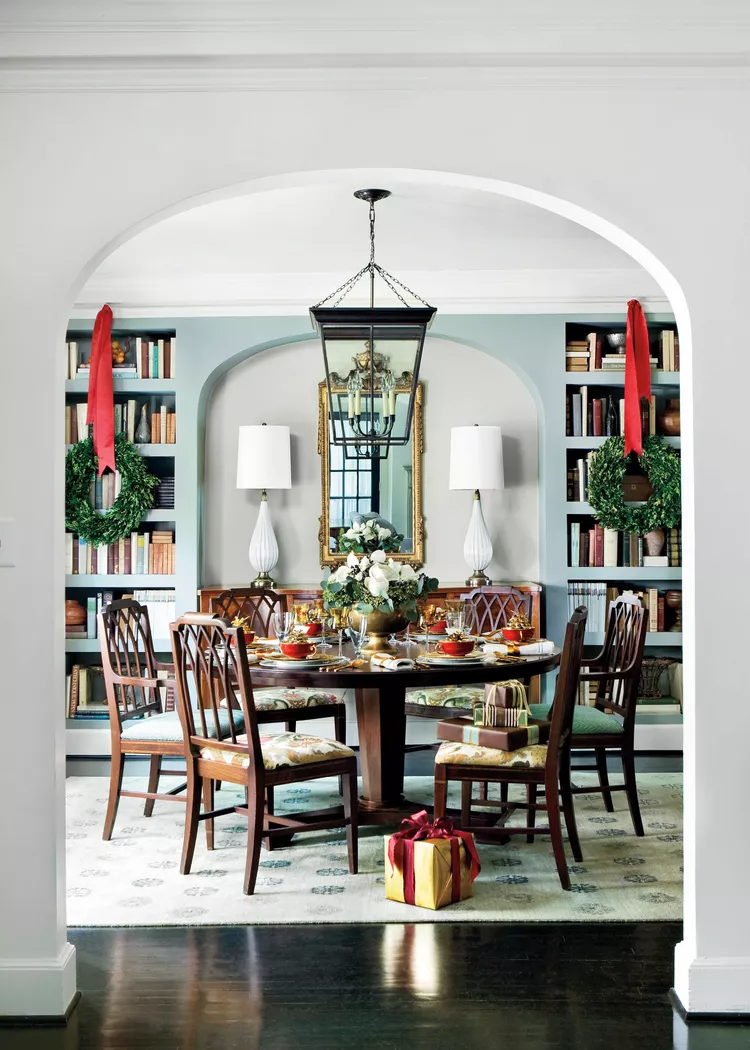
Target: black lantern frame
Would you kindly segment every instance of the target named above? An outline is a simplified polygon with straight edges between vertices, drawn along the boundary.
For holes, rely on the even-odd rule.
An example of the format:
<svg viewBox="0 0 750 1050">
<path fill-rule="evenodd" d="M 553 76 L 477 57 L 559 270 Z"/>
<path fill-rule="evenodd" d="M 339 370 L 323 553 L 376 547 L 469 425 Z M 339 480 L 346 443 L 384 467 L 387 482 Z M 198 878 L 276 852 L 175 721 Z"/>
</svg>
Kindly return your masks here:
<svg viewBox="0 0 750 1050">
<path fill-rule="evenodd" d="M 437 311 L 375 262 L 374 207 L 376 202 L 390 195 L 389 190 L 357 190 L 354 196 L 370 204 L 370 260 L 359 272 L 310 310 L 311 321 L 322 343 L 329 408 L 330 441 L 344 448 L 345 457 L 386 458 L 390 447 L 407 444 L 410 438 L 419 373 L 425 337 Z M 370 302 L 368 307 L 339 307 L 339 303 L 365 274 L 369 276 Z M 411 367 L 398 374 L 391 369 L 389 355 L 381 352 L 377 346 L 410 343 L 409 362 Z M 404 306 L 374 307 L 374 285 L 377 274 Z M 352 343 L 351 368 L 347 374 L 340 374 L 333 350 L 341 342 Z M 398 396 L 408 393 L 408 404 L 403 427 L 396 427 L 396 408 Z M 401 292 L 418 300 L 421 305 L 411 306 Z"/>
</svg>

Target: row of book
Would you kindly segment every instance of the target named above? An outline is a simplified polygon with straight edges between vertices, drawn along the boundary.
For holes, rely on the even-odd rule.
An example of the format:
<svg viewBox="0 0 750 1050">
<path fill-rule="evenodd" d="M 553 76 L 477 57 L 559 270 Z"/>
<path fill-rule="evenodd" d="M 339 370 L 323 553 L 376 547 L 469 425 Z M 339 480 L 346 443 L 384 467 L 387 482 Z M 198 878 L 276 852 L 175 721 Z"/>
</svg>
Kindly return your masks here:
<svg viewBox="0 0 750 1050">
<path fill-rule="evenodd" d="M 115 434 L 123 434 L 132 442 L 142 444 L 174 444 L 176 440 L 176 413 L 170 406 L 156 398 L 151 398 L 146 402 L 130 399 L 123 402 L 116 402 L 114 406 L 114 424 Z M 65 442 L 69 445 L 88 437 L 87 413 L 89 404 L 85 401 L 65 406 Z"/>
<path fill-rule="evenodd" d="M 145 336 L 122 336 L 112 342 L 118 344 L 117 348 L 124 353 L 124 360 L 112 366 L 113 379 L 175 379 L 176 337 L 173 335 L 168 337 L 152 338 Z M 89 378 L 91 343 L 80 344 L 75 340 L 66 342 L 67 378 L 71 380 L 78 378 Z"/>
<path fill-rule="evenodd" d="M 626 353 L 605 352 L 604 340 L 601 334 L 592 331 L 585 339 L 569 339 L 566 345 L 566 372 L 611 371 L 625 371 Z M 680 370 L 679 353 L 679 341 L 677 333 L 671 330 L 662 330 L 659 335 L 658 342 L 650 348 L 650 361 L 652 369 L 675 372 Z"/>
<path fill-rule="evenodd" d="M 176 619 L 175 590 L 148 590 L 137 590 L 129 594 L 123 594 L 121 598 L 130 598 L 145 606 L 148 610 L 152 636 L 153 639 L 162 641 L 170 637 L 169 625 Z M 66 639 L 96 639 L 98 635 L 98 613 L 113 600 L 113 591 L 100 591 L 93 595 L 89 595 L 86 600 L 87 619 L 85 624 L 78 626 L 66 625 Z"/>
<path fill-rule="evenodd" d="M 603 582 L 569 582 L 568 587 L 568 615 L 570 616 L 576 608 L 582 605 L 588 609 L 587 632 L 596 634 L 605 632 L 610 605 L 621 595 L 634 595 L 648 611 L 649 618 L 648 631 L 652 633 L 668 631 L 674 621 L 673 615 L 666 605 L 664 593 L 654 587 L 637 590 L 630 588 L 625 588 Z"/>
<path fill-rule="evenodd" d="M 109 719 L 109 713 L 102 665 L 74 664 L 66 678 L 66 709 L 67 717 L 73 719 Z M 166 687 L 158 686 L 159 699 L 164 712 L 168 707 L 167 699 L 168 695 Z M 157 679 L 166 680 L 169 676 L 169 672 L 160 670 L 156 674 Z"/>
<path fill-rule="evenodd" d="M 595 396 L 593 389 L 588 386 L 582 386 L 577 390 L 569 389 L 566 396 L 566 435 L 575 437 L 600 436 L 621 436 L 624 432 L 624 399 L 614 394 Z M 643 436 L 655 435 L 657 431 L 657 413 L 656 396 L 652 395 L 648 403 L 644 400 L 641 405 L 641 426 Z"/>
<path fill-rule="evenodd" d="M 591 528 L 587 528 L 578 521 L 570 521 L 569 526 L 569 567 L 649 567 L 654 568 L 679 567 L 681 563 L 681 531 L 679 527 L 666 530 L 666 553 L 656 556 L 644 554 L 644 538 L 636 533 L 628 533 L 604 528 L 596 522 Z"/>
<path fill-rule="evenodd" d="M 72 533 L 66 533 L 65 544 L 65 570 L 67 575 L 146 575 L 172 575 L 175 570 L 175 552 L 174 533 L 170 530 L 154 530 L 141 532 L 133 531 L 129 538 L 122 538 L 115 543 L 95 546 Z"/>
<path fill-rule="evenodd" d="M 592 450 L 584 457 L 580 457 L 573 462 L 568 464 L 566 494 L 568 502 L 586 502 L 588 498 L 588 481 L 591 468 L 596 452 Z"/>
</svg>

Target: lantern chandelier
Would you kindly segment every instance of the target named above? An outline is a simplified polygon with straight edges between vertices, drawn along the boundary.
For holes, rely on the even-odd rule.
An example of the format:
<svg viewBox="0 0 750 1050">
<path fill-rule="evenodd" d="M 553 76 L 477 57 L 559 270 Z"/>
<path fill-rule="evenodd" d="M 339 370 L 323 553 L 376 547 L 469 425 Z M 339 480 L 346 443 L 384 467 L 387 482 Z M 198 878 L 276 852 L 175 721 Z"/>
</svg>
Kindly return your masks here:
<svg viewBox="0 0 750 1050">
<path fill-rule="evenodd" d="M 437 311 L 375 261 L 375 203 L 392 195 L 385 189 L 363 189 L 355 192 L 354 197 L 369 203 L 370 258 L 364 267 L 310 310 L 311 322 L 321 338 L 325 368 L 332 444 L 343 446 L 347 458 L 386 458 L 391 445 L 405 445 L 409 441 L 425 335 Z M 365 275 L 369 275 L 369 307 L 340 307 L 339 303 Z M 403 305 L 375 307 L 375 280 L 376 274 Z M 411 296 L 419 305 L 411 305 L 404 296 Z"/>
</svg>

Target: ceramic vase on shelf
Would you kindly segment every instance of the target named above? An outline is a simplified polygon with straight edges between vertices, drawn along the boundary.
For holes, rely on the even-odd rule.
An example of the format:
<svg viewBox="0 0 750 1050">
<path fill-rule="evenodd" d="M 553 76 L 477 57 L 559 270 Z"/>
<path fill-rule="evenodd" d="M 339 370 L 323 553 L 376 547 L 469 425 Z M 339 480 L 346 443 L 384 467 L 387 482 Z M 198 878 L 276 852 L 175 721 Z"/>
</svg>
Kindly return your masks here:
<svg viewBox="0 0 750 1050">
<path fill-rule="evenodd" d="M 147 405 L 144 404 L 141 410 L 139 422 L 134 435 L 135 443 L 140 444 L 147 444 L 151 442 L 151 430 L 149 422 Z"/>
<path fill-rule="evenodd" d="M 80 626 L 86 624 L 87 620 L 87 613 L 85 608 L 77 601 L 73 599 L 69 599 L 65 601 L 65 621 L 66 627 L 73 626 Z"/>
<path fill-rule="evenodd" d="M 650 557 L 656 557 L 661 555 L 664 544 L 665 534 L 661 528 L 656 528 L 645 534 L 643 537 L 646 553 Z"/>
<path fill-rule="evenodd" d="M 668 629 L 672 632 L 682 632 L 682 594 L 681 590 L 667 590 L 665 593 L 665 602 L 666 606 L 673 610 L 675 617 L 674 624 Z"/>
<path fill-rule="evenodd" d="M 398 654 L 399 650 L 388 642 L 389 636 L 405 630 L 409 623 L 409 619 L 402 610 L 397 608 L 392 611 L 383 611 L 375 610 L 367 615 L 367 628 L 368 640 L 363 649 L 369 652 L 385 652 L 391 654 Z M 352 610 L 349 615 L 349 620 L 354 628 L 358 628 L 362 616 L 357 612 Z"/>
<path fill-rule="evenodd" d="M 668 399 L 664 410 L 657 414 L 657 423 L 659 432 L 664 435 L 669 436 L 680 436 L 681 431 L 680 426 L 680 403 L 679 399 Z"/>
</svg>

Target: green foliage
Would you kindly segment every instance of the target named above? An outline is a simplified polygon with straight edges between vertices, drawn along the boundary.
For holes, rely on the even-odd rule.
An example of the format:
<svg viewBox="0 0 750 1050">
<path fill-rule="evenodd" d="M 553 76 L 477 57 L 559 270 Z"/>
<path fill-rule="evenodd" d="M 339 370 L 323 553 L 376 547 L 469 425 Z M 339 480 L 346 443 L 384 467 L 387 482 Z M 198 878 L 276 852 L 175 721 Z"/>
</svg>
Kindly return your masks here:
<svg viewBox="0 0 750 1050">
<path fill-rule="evenodd" d="M 622 486 L 629 462 L 624 456 L 624 438 L 614 437 L 607 440 L 595 454 L 589 473 L 588 499 L 598 523 L 605 528 L 642 535 L 656 528 L 667 528 L 679 525 L 681 518 L 681 492 L 680 457 L 659 436 L 650 436 L 643 439 L 643 453 L 639 458 L 640 465 L 652 485 L 652 494 L 642 506 L 625 502 Z"/>
<path fill-rule="evenodd" d="M 369 554 L 377 550 L 382 550 L 387 553 L 399 552 L 404 539 L 403 535 L 393 533 L 387 537 L 370 536 L 360 533 L 353 537 L 346 536 L 347 530 L 342 528 L 339 533 L 337 542 L 338 552 L 347 553 L 353 552 L 358 555 Z"/>
<path fill-rule="evenodd" d="M 121 488 L 112 508 L 106 512 L 95 512 L 91 500 L 91 485 L 96 473 L 97 462 L 91 437 L 79 442 L 70 449 L 66 457 L 66 529 L 70 530 L 92 545 L 107 545 L 129 535 L 139 527 L 143 514 L 153 506 L 154 490 L 159 481 L 147 468 L 140 454 L 123 434 L 115 436 L 115 463 L 121 475 Z"/>
</svg>

